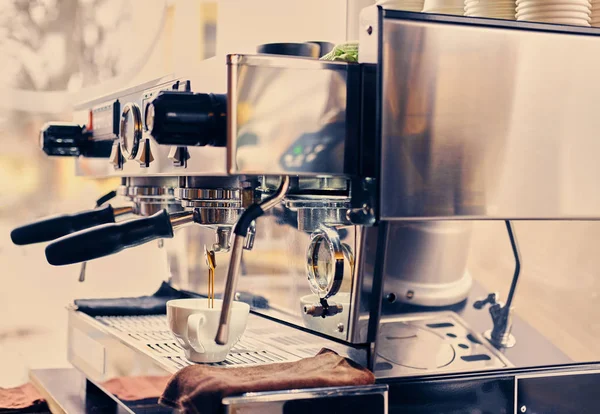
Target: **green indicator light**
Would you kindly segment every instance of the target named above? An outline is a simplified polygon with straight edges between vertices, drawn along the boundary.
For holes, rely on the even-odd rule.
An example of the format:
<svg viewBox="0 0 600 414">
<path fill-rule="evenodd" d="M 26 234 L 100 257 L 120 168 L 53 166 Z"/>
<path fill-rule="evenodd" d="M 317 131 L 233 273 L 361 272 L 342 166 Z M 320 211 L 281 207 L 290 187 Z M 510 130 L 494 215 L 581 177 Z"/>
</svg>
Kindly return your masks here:
<svg viewBox="0 0 600 414">
<path fill-rule="evenodd" d="M 295 148 L 294 146 L 293 152 L 295 155 L 299 155 L 300 154 L 304 151 L 303 150 L 302 146 L 296 146 Z"/>
</svg>

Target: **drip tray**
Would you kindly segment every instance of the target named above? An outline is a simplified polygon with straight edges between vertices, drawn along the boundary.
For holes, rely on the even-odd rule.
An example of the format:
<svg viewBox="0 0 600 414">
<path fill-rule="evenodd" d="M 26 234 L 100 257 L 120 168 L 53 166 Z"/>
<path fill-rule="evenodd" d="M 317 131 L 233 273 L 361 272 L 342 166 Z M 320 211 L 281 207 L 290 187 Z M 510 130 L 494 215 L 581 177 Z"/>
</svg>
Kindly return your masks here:
<svg viewBox="0 0 600 414">
<path fill-rule="evenodd" d="M 382 319 L 377 343 L 374 374 L 381 378 L 434 374 L 444 372 L 478 371 L 512 366 L 508 360 L 453 312 L 435 312 Z M 137 366 L 133 359 L 141 361 L 148 357 L 164 371 L 173 373 L 184 367 L 194 364 L 185 357 L 183 350 L 173 337 L 168 327 L 166 315 L 89 317 L 76 311 L 71 314 L 70 323 L 71 333 L 69 343 L 71 362 L 89 376 L 98 379 L 109 378 L 116 374 L 123 375 L 122 371 L 127 365 Z M 291 362 L 316 355 L 322 348 L 330 348 L 343 355 L 348 355 L 353 349 L 343 345 L 258 316 L 250 314 L 245 333 L 223 362 L 209 364 L 224 367 L 248 366 L 284 362 Z M 115 347 L 118 342 L 130 353 L 122 354 Z"/>
<path fill-rule="evenodd" d="M 248 327 L 240 340 L 231 350 L 225 361 L 206 365 L 228 367 L 258 365 L 274 363 L 295 361 L 308 356 L 314 356 L 320 349 L 318 342 L 325 346 L 330 341 L 322 340 L 315 341 L 314 336 L 277 324 L 275 330 L 272 322 L 267 321 L 262 318 L 250 315 Z M 130 346 L 151 357 L 170 372 L 174 372 L 186 366 L 194 364 L 185 357 L 182 348 L 174 339 L 168 327 L 166 317 L 162 315 L 150 316 L 110 316 L 93 318 L 98 322 L 102 324 L 103 328 Z"/>
<path fill-rule="evenodd" d="M 390 377 L 437 373 L 443 372 L 472 371 L 503 368 L 512 366 L 508 360 L 485 339 L 470 329 L 466 323 L 454 312 L 438 312 L 432 313 L 414 314 L 382 320 L 380 327 L 377 344 L 375 371 L 376 377 Z"/>
</svg>

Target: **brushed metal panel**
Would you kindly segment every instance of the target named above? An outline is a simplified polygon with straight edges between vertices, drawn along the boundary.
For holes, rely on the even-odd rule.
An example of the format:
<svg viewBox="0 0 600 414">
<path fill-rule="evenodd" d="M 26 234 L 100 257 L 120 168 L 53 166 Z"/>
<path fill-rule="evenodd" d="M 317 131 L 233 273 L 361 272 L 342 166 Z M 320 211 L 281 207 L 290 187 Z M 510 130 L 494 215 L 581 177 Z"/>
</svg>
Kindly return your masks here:
<svg viewBox="0 0 600 414">
<path fill-rule="evenodd" d="M 476 19 L 435 22 L 383 18 L 380 48 L 382 161 L 381 166 L 381 216 L 382 220 L 419 219 L 596 219 L 600 216 L 600 192 L 594 190 L 600 174 L 598 159 L 600 152 L 600 118 L 596 113 L 600 88 L 594 83 L 600 68 L 600 39 L 593 30 L 568 33 L 544 31 L 552 25 L 528 25 L 528 30 L 520 30 L 517 24 L 496 27 L 472 24 Z"/>
<path fill-rule="evenodd" d="M 264 55 L 229 55 L 228 63 L 228 173 L 233 174 L 294 174 L 308 176 L 353 174 L 357 169 L 356 150 L 359 128 L 359 94 L 360 66 L 340 62 L 326 62 L 313 59 Z"/>
</svg>

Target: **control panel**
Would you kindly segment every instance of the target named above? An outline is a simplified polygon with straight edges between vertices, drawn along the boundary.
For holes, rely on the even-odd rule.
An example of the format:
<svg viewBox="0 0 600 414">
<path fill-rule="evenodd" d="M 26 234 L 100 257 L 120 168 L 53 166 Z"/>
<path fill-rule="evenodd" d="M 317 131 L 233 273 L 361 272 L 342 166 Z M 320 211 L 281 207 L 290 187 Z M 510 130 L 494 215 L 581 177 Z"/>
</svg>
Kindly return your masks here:
<svg viewBox="0 0 600 414">
<path fill-rule="evenodd" d="M 74 123 L 50 123 L 41 133 L 41 147 L 50 156 L 72 156 L 77 158 L 76 162 L 78 175 L 101 176 L 211 175 L 226 175 L 227 95 L 193 90 L 193 83 L 187 78 L 169 79 L 165 78 L 115 93 L 77 106 Z"/>
</svg>

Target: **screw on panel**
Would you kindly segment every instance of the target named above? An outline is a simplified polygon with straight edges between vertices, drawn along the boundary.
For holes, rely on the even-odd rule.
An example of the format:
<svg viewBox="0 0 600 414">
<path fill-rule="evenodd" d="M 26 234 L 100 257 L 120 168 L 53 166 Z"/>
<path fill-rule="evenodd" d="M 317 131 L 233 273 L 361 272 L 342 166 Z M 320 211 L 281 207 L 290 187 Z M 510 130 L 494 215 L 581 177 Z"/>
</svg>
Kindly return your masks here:
<svg viewBox="0 0 600 414">
<path fill-rule="evenodd" d="M 524 405 L 520 407 L 520 409 L 521 413 L 525 413 L 527 410 L 526 406 Z"/>
<path fill-rule="evenodd" d="M 414 296 L 414 291 L 410 290 L 409 290 L 406 295 L 407 299 L 412 299 Z"/>
<path fill-rule="evenodd" d="M 337 331 L 341 333 L 344 331 L 344 324 L 340 323 L 337 326 Z"/>
<path fill-rule="evenodd" d="M 368 26 L 366 30 L 366 32 L 369 34 L 367 35 L 371 35 L 373 31 L 373 30 L 372 26 Z"/>
</svg>

